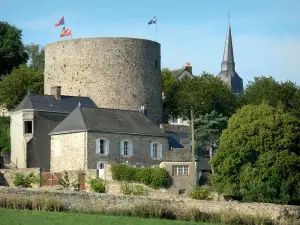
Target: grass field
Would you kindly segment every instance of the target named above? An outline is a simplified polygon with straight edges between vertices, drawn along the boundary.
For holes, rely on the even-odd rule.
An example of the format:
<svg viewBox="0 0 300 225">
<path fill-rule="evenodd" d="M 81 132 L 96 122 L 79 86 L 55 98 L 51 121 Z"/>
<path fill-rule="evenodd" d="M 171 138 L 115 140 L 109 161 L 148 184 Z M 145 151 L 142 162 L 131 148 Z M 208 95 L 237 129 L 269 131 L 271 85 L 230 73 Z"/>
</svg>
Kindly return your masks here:
<svg viewBox="0 0 300 225">
<path fill-rule="evenodd" d="M 6 209 L 0 208 L 0 224 L 3 225 L 80 225 L 78 224 L 91 225 L 99 224 L 108 225 L 197 225 L 218 225 L 216 224 L 200 223 L 186 222 L 166 220 L 146 219 L 129 217 L 125 217 L 98 215 L 94 215 L 74 213 L 58 213 L 54 212 L 32 211 L 21 211 L 10 209 Z"/>
</svg>

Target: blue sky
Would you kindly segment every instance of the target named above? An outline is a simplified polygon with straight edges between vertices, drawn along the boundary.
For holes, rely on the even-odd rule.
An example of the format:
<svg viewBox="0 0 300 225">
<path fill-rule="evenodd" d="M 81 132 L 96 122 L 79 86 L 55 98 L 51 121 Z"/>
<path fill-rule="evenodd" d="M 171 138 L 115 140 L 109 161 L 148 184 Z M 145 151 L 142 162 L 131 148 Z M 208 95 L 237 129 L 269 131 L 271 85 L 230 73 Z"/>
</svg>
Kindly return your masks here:
<svg viewBox="0 0 300 225">
<path fill-rule="evenodd" d="M 116 36 L 121 37 L 134 37 L 155 40 L 155 25 L 148 27 L 147 23 L 153 16 L 157 16 L 158 25 L 158 40 L 161 44 L 162 66 L 174 69 L 182 67 L 186 62 L 190 62 L 193 67 L 193 74 L 200 74 L 205 71 L 216 74 L 220 71 L 226 32 L 228 23 L 227 14 L 230 9 L 233 41 L 236 65 L 236 70 L 243 79 L 245 85 L 255 76 L 270 75 L 281 81 L 290 80 L 300 85 L 300 0 L 253 0 L 249 1 L 227 0 L 191 0 L 187 1 L 171 0 L 56 0 L 47 1 L 35 0 L 0 0 L 1 10 L 0 21 L 6 21 L 23 30 L 23 42 L 27 44 L 32 42 L 44 45 L 61 40 L 59 36 L 62 27 L 54 28 L 54 24 L 63 16 L 65 16 L 66 27 L 73 28 L 73 38 Z"/>
</svg>

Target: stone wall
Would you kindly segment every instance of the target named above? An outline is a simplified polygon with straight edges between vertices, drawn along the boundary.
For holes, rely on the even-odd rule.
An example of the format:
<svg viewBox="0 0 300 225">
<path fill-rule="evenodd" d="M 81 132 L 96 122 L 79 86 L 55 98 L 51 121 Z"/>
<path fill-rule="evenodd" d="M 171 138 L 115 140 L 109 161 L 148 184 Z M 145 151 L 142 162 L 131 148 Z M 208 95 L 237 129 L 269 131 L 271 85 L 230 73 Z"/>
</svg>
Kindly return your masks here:
<svg viewBox="0 0 300 225">
<path fill-rule="evenodd" d="M 65 170 L 71 171 L 76 170 L 85 169 L 86 157 L 86 132 L 80 132 L 76 133 L 65 134 L 55 135 L 51 135 L 51 141 L 50 172 L 61 172 Z"/>
<path fill-rule="evenodd" d="M 98 161 L 109 164 L 114 163 L 127 163 L 131 165 L 142 165 L 144 166 L 159 165 L 160 162 L 164 160 L 164 159 L 151 159 L 150 154 L 150 144 L 153 142 L 157 142 L 162 145 L 162 151 L 163 158 L 168 151 L 168 143 L 167 138 L 161 137 L 156 137 L 136 135 L 116 134 L 90 132 L 88 135 L 88 157 L 87 155 L 88 163 L 88 168 L 91 169 L 95 168 Z M 100 155 L 96 154 L 96 139 L 103 138 L 109 140 L 109 155 Z M 125 140 L 132 142 L 133 148 L 133 156 L 122 156 L 120 153 L 120 143 Z"/>
<path fill-rule="evenodd" d="M 88 96 L 95 102 L 98 107 L 111 108 L 130 110 L 138 110 L 142 104 L 148 104 L 148 117 L 156 123 L 160 123 L 162 116 L 161 64 L 160 44 L 149 40 L 130 38 L 80 38 L 52 43 L 45 47 L 45 72 L 44 89 L 45 94 L 51 94 L 51 86 L 61 86 L 61 95 L 84 96 Z"/>
<path fill-rule="evenodd" d="M 89 211 L 97 209 L 97 207 L 104 207 L 108 209 L 115 209 L 125 207 L 133 206 L 136 204 L 147 202 L 155 203 L 156 202 L 168 206 L 176 207 L 188 210 L 195 208 L 205 212 L 221 212 L 229 214 L 230 213 L 238 213 L 248 215 L 258 215 L 272 218 L 277 220 L 280 216 L 288 214 L 292 217 L 297 218 L 296 223 L 284 223 L 287 224 L 299 224 L 300 220 L 300 206 L 293 206 L 258 203 L 244 203 L 232 202 L 206 201 L 194 200 L 183 198 L 157 198 L 141 196 L 132 196 L 101 194 L 82 192 L 51 191 L 51 192 L 43 190 L 26 189 L 5 187 L 0 187 L 0 196 L 12 195 L 15 196 L 38 196 L 52 193 L 55 197 L 60 199 L 65 206 L 69 209 L 83 211 Z"/>
<path fill-rule="evenodd" d="M 14 186 L 13 182 L 14 176 L 17 173 L 22 173 L 27 175 L 33 172 L 34 174 L 39 176 L 40 174 L 40 168 L 25 168 L 21 169 L 0 169 L 0 186 Z"/>
</svg>

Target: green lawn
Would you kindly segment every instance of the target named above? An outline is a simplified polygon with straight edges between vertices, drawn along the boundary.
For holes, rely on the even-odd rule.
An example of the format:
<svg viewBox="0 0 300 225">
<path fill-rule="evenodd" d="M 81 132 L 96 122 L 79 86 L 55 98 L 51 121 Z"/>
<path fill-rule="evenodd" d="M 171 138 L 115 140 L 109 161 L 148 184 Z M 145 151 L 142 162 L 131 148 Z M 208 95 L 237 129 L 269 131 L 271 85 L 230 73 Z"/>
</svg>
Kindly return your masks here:
<svg viewBox="0 0 300 225">
<path fill-rule="evenodd" d="M 81 224 L 86 225 L 95 225 L 99 224 L 108 225 L 175 225 L 212 225 L 214 224 L 202 223 L 185 222 L 177 221 L 165 220 L 147 219 L 128 217 L 109 216 L 99 215 L 94 215 L 74 213 L 59 213 L 53 212 L 31 211 L 22 211 L 7 209 L 0 208 L 0 224 L 3 225 L 77 225 Z"/>
</svg>

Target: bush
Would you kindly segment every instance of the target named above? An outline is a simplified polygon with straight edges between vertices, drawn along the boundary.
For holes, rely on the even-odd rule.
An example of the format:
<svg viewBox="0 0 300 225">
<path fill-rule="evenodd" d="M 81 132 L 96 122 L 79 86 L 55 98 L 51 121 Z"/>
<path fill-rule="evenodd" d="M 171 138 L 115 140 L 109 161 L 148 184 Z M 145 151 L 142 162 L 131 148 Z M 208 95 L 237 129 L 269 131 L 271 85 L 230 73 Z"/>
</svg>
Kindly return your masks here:
<svg viewBox="0 0 300 225">
<path fill-rule="evenodd" d="M 151 175 L 152 169 L 150 168 L 138 168 L 136 171 L 136 181 L 144 184 L 150 186 L 151 184 Z"/>
<path fill-rule="evenodd" d="M 89 181 L 90 187 L 93 192 L 101 193 L 105 193 L 106 191 L 106 182 L 104 180 L 97 178 L 93 178 L 95 179 L 92 179 Z"/>
<path fill-rule="evenodd" d="M 134 168 L 129 165 L 121 164 L 115 164 L 111 166 L 112 178 L 119 181 L 129 181 L 127 182 L 134 181 L 139 182 L 152 187 L 154 188 L 158 188 L 167 187 L 170 183 L 171 178 L 166 170 L 162 168 Z"/>
<path fill-rule="evenodd" d="M 77 182 L 76 180 L 72 182 L 70 182 L 68 172 L 64 172 L 64 176 L 58 180 L 58 183 L 63 186 L 63 188 L 70 190 L 72 190 L 79 191 L 80 185 L 77 179 Z"/>
<path fill-rule="evenodd" d="M 195 187 L 193 191 L 191 192 L 190 196 L 192 199 L 203 200 L 208 200 L 209 197 L 211 193 L 210 189 L 207 187 L 199 186 L 201 187 Z"/>
<path fill-rule="evenodd" d="M 111 166 L 112 178 L 119 181 L 132 181 L 136 180 L 135 172 L 136 172 L 135 168 L 131 167 L 130 165 L 124 164 L 115 164 Z"/>
<path fill-rule="evenodd" d="M 165 169 L 161 168 L 152 168 L 151 173 L 151 182 L 150 186 L 154 188 L 167 187 L 169 183 L 170 178 L 169 174 Z"/>
<path fill-rule="evenodd" d="M 13 183 L 15 186 L 29 188 L 27 187 L 32 187 L 32 184 L 39 184 L 40 182 L 40 177 L 32 172 L 27 175 L 27 174 L 22 173 L 18 172 L 19 173 L 14 174 L 13 181 Z"/>
<path fill-rule="evenodd" d="M 148 195 L 148 193 L 146 189 L 141 185 L 132 185 L 125 181 L 123 181 L 120 183 L 120 187 L 122 194 L 127 195 Z"/>
</svg>

